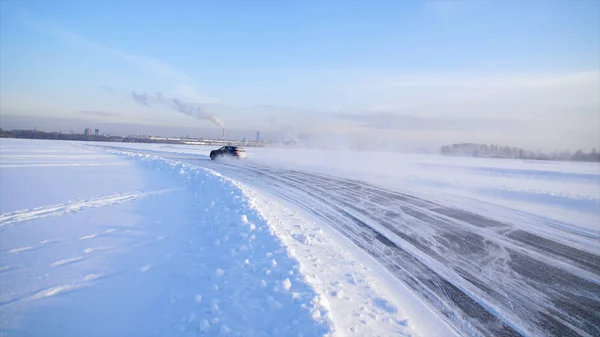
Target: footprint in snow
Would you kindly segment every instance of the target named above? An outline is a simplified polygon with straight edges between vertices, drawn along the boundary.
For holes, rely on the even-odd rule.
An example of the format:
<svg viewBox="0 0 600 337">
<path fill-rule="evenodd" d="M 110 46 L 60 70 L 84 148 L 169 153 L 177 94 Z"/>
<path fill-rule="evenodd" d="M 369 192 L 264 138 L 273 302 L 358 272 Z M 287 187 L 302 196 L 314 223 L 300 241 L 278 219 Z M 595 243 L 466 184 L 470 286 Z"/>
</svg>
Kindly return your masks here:
<svg viewBox="0 0 600 337">
<path fill-rule="evenodd" d="M 348 277 L 347 281 L 349 284 L 356 285 L 357 283 L 357 282 L 353 274 L 349 273 L 347 275 L 346 273 L 347 279 Z"/>
<path fill-rule="evenodd" d="M 382 298 L 377 298 L 372 301 L 375 306 L 389 313 L 397 313 L 397 310 L 395 306 L 394 306 L 386 300 Z"/>
<path fill-rule="evenodd" d="M 291 236 L 300 243 L 307 245 L 311 245 L 312 243 L 312 241 L 310 237 L 305 234 L 295 234 Z"/>
<path fill-rule="evenodd" d="M 409 322 L 409 320 L 408 319 L 402 320 L 394 319 L 394 322 L 399 325 L 404 327 L 408 326 Z"/>
</svg>

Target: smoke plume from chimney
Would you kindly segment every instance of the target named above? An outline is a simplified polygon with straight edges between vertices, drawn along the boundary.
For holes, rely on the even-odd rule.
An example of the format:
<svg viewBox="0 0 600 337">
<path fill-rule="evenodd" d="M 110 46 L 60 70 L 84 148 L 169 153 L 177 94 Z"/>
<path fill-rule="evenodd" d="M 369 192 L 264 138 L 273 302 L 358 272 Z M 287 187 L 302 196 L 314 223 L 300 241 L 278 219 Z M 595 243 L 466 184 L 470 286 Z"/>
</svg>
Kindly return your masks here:
<svg viewBox="0 0 600 337">
<path fill-rule="evenodd" d="M 132 91 L 132 99 L 139 104 L 149 107 L 151 107 L 155 104 L 160 104 L 165 105 L 176 111 L 200 120 L 207 120 L 224 129 L 224 125 L 222 121 L 217 115 L 207 112 L 204 108 L 197 104 L 186 103 L 178 99 L 164 97 L 161 92 L 157 92 L 153 95 L 143 94 L 138 94 Z"/>
</svg>

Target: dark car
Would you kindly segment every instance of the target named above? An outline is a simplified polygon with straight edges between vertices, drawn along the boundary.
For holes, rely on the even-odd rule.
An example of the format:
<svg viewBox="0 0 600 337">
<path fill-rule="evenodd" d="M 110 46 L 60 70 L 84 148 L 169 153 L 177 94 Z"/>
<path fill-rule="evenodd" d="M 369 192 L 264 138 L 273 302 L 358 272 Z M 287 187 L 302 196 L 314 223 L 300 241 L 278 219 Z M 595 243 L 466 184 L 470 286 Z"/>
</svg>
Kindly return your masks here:
<svg viewBox="0 0 600 337">
<path fill-rule="evenodd" d="M 243 148 L 235 146 L 225 146 L 215 150 L 211 151 L 210 154 L 210 158 L 213 160 L 224 157 L 231 157 L 241 159 L 245 159 L 247 158 L 247 154 L 245 150 Z"/>
</svg>

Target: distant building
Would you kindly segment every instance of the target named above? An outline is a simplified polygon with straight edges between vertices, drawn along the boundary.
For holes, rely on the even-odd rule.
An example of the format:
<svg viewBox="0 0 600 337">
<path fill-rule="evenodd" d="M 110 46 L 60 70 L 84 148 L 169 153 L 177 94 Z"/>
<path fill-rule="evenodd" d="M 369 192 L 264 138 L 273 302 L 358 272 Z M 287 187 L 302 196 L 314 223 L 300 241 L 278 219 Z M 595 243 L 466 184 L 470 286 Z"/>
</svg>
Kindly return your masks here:
<svg viewBox="0 0 600 337">
<path fill-rule="evenodd" d="M 84 135 L 87 136 L 92 135 L 92 130 L 90 128 L 86 128 L 84 131 Z"/>
<path fill-rule="evenodd" d="M 99 136 L 99 129 L 96 128 L 94 131 L 96 132 L 94 132 L 95 136 Z"/>
<path fill-rule="evenodd" d="M 260 135 L 261 137 L 260 132 L 261 131 L 257 131 L 256 136 L 256 141 L 259 142 L 261 140 Z"/>
</svg>

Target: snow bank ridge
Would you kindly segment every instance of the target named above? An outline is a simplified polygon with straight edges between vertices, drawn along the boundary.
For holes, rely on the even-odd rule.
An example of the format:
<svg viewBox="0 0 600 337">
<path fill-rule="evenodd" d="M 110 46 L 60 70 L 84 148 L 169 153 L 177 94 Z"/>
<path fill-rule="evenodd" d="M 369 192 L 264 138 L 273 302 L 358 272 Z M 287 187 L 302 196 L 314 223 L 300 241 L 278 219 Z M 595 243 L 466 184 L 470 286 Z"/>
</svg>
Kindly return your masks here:
<svg viewBox="0 0 600 337">
<path fill-rule="evenodd" d="M 207 269 L 208 284 L 190 297 L 197 306 L 205 306 L 210 316 L 215 316 L 218 320 L 200 320 L 196 331 L 213 335 L 235 335 L 247 318 L 241 317 L 240 326 L 234 326 L 226 321 L 226 313 L 233 310 L 232 303 L 236 302 L 235 308 L 246 302 L 252 306 L 261 303 L 255 314 L 279 313 L 272 317 L 281 317 L 271 322 L 253 322 L 250 326 L 263 324 L 274 335 L 287 335 L 310 331 L 310 335 L 329 336 L 334 330 L 327 301 L 322 299 L 299 272 L 297 261 L 287 252 L 287 248 L 273 232 L 268 222 L 255 207 L 252 199 L 243 190 L 240 184 L 208 168 L 198 167 L 178 161 L 151 155 L 108 149 L 110 153 L 128 158 L 187 183 L 191 193 L 200 199 L 199 209 L 203 215 L 210 214 L 205 221 L 201 221 L 202 231 L 209 226 L 213 227 L 210 236 L 203 236 L 208 246 L 201 246 L 200 250 L 207 249 L 213 254 L 221 254 L 220 264 L 198 266 Z M 253 331 L 245 330 L 244 335 L 260 335 L 259 330 Z M 232 298 L 231 290 L 238 294 Z"/>
</svg>

